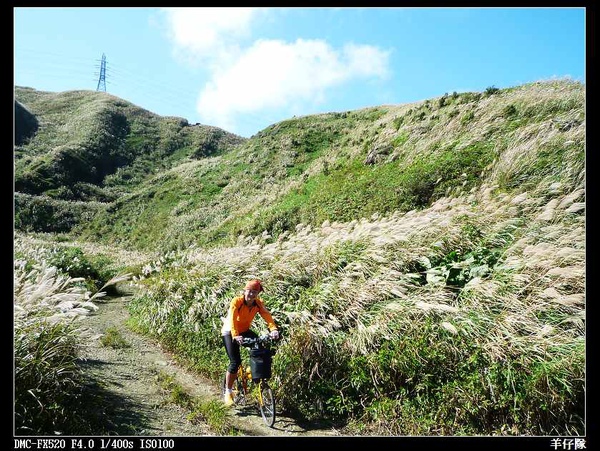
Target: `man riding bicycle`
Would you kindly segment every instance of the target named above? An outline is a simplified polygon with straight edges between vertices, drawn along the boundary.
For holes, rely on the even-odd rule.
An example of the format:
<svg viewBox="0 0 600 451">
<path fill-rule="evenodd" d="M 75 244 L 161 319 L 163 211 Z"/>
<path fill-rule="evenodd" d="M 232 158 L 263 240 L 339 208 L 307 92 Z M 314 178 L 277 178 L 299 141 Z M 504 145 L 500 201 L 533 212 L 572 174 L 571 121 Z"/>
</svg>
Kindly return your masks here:
<svg viewBox="0 0 600 451">
<path fill-rule="evenodd" d="M 223 326 L 221 331 L 224 345 L 230 362 L 225 375 L 226 385 L 224 399 L 225 404 L 230 407 L 233 403 L 232 388 L 238 369 L 241 364 L 240 345 L 244 337 L 255 338 L 259 335 L 250 329 L 253 320 L 258 312 L 266 322 L 272 339 L 279 339 L 279 333 L 276 325 L 270 313 L 264 305 L 263 301 L 258 296 L 263 290 L 261 280 L 255 279 L 248 282 L 244 288 L 243 295 L 235 297 L 230 303 L 227 315 L 223 322 Z"/>
</svg>

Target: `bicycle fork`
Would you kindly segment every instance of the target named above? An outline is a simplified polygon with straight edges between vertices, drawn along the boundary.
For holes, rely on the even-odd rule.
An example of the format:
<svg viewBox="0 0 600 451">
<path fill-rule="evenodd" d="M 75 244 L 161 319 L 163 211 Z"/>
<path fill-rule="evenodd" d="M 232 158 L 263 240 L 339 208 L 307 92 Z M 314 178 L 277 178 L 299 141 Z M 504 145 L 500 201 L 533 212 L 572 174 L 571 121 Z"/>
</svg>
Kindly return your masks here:
<svg viewBox="0 0 600 451">
<path fill-rule="evenodd" d="M 263 406 L 264 405 L 263 400 L 263 381 L 262 378 L 259 382 L 258 387 L 258 398 L 259 406 Z"/>
<path fill-rule="evenodd" d="M 238 370 L 238 376 L 241 381 L 244 394 L 245 396 L 248 392 L 248 376 L 243 365 L 240 365 L 239 369 Z"/>
</svg>

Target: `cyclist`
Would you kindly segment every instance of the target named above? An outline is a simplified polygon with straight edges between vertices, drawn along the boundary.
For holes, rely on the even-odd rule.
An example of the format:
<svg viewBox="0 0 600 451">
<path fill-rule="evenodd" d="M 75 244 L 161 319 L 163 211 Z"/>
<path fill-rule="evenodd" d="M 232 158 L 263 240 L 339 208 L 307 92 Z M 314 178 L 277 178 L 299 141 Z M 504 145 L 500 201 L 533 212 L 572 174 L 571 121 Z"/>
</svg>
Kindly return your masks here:
<svg viewBox="0 0 600 451">
<path fill-rule="evenodd" d="M 255 338 L 259 335 L 250 329 L 253 320 L 258 312 L 266 322 L 270 333 L 270 337 L 274 339 L 279 339 L 279 333 L 276 325 L 270 313 L 265 306 L 263 302 L 259 297 L 259 293 L 263 291 L 261 280 L 255 279 L 249 281 L 244 288 L 243 295 L 233 298 L 230 303 L 227 315 L 223 322 L 223 326 L 221 332 L 224 345 L 230 362 L 225 375 L 226 385 L 224 401 L 227 406 L 231 406 L 233 402 L 232 387 L 235 380 L 238 369 L 241 364 L 240 345 L 244 337 Z"/>
</svg>

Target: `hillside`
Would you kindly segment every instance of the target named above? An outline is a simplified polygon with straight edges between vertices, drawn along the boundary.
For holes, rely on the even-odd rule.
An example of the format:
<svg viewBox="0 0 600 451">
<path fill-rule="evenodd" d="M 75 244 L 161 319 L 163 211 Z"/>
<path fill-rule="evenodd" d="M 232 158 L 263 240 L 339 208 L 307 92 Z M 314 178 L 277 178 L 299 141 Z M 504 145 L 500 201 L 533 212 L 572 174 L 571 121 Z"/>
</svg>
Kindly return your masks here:
<svg viewBox="0 0 600 451">
<path fill-rule="evenodd" d="M 91 91 L 74 91 L 55 93 L 37 91 L 31 88 L 15 87 L 15 129 L 18 133 L 14 154 L 15 165 L 16 227 L 23 230 L 49 232 L 68 232 L 74 224 L 87 221 L 90 217 L 133 190 L 150 175 L 176 166 L 184 159 L 196 159 L 226 151 L 245 139 L 214 127 L 189 124 L 185 119 L 173 117 L 161 117 L 107 93 Z M 36 216 L 30 213 L 36 209 Z"/>
<path fill-rule="evenodd" d="M 584 141 L 580 137 L 567 147 L 561 145 L 569 133 L 581 126 L 584 118 L 584 89 L 581 84 L 565 81 L 533 84 L 502 90 L 447 95 L 415 104 L 389 106 L 295 118 L 274 124 L 246 141 L 206 126 L 189 126 L 184 119 L 158 117 L 104 93 L 78 92 L 51 94 L 17 88 L 16 99 L 32 111 L 43 126 L 30 142 L 16 149 L 17 228 L 26 230 L 70 232 L 89 240 L 116 241 L 143 250 L 162 242 L 166 250 L 197 243 L 201 245 L 234 244 L 239 236 L 256 236 L 265 232 L 274 239 L 299 224 L 320 225 L 324 220 L 344 222 L 372 215 L 423 208 L 442 197 L 476 188 L 486 183 L 508 192 L 531 189 L 548 176 L 572 186 L 583 181 Z M 48 212 L 45 223 L 31 219 L 31 207 Z M 94 213 L 67 220 L 65 211 L 89 210 Z M 540 134 L 547 137 L 548 143 L 540 143 Z M 43 200 L 23 194 L 44 195 Z M 43 230 L 50 224 L 55 230 Z"/>
<path fill-rule="evenodd" d="M 421 102 L 293 118 L 271 125 L 247 140 L 216 146 L 214 152 L 194 156 L 173 144 L 173 161 L 161 167 L 140 156 L 139 163 L 125 164 L 121 170 L 138 176 L 112 185 L 110 175 L 91 185 L 114 198 L 66 200 L 52 191 L 76 185 L 48 185 L 47 191 L 16 193 L 17 230 L 50 231 L 58 223 L 66 224 L 59 235 L 33 235 L 27 239 L 83 249 L 87 255 L 117 258 L 121 251 L 147 253 L 145 262 L 122 261 L 119 268 L 134 271 L 139 292 L 130 303 L 131 327 L 154 338 L 196 372 L 218 383 L 225 364 L 218 329 L 226 301 L 235 295 L 248 277 L 260 277 L 266 284 L 265 300 L 284 333 L 274 366 L 282 409 L 308 419 L 340 419 L 351 435 L 585 435 L 586 356 L 585 85 L 568 80 L 555 80 L 478 93 L 454 93 Z M 32 180 L 30 162 L 44 154 L 41 141 L 53 103 L 36 109 L 26 97 L 16 98 L 40 123 L 35 136 L 19 147 L 18 179 Z M 82 211 L 63 220 L 67 212 Z"/>
</svg>

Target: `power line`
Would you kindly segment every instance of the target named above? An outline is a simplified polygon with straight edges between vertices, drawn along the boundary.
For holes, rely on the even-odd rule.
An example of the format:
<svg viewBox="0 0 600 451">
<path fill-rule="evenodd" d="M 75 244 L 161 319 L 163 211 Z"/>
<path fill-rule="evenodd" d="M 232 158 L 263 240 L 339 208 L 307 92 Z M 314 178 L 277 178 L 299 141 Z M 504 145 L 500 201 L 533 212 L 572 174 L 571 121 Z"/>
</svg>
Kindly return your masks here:
<svg viewBox="0 0 600 451">
<path fill-rule="evenodd" d="M 181 89 L 173 89 L 174 86 L 157 83 L 122 68 L 117 68 L 112 60 L 110 66 L 106 61 L 104 53 L 105 64 L 99 68 L 98 61 L 69 55 L 40 51 L 36 49 L 18 48 L 19 58 L 15 60 L 15 75 L 38 76 L 43 75 L 44 79 L 49 81 L 56 80 L 64 81 L 71 80 L 78 85 L 75 89 L 86 89 L 81 83 L 87 84 L 86 79 L 96 84 L 96 90 L 111 91 L 116 87 L 124 89 L 129 93 L 133 91 L 144 97 L 159 103 L 169 105 L 176 109 L 181 108 L 181 103 L 173 100 L 179 98 L 190 99 L 190 91 Z M 93 69 L 94 65 L 96 70 L 89 71 L 86 67 Z M 124 99 L 129 96 L 125 94 Z"/>
<path fill-rule="evenodd" d="M 163 112 L 142 105 L 153 103 L 170 107 L 174 113 L 167 114 L 173 116 L 184 117 L 183 110 L 194 110 L 194 104 L 199 90 L 188 90 L 177 85 L 160 83 L 137 72 L 132 72 L 113 60 L 109 66 L 103 53 L 100 66 L 97 59 L 93 59 L 61 54 L 40 51 L 36 49 L 16 48 L 15 50 L 19 55 L 19 59 L 15 59 L 15 75 L 42 76 L 48 81 L 58 80 L 62 82 L 70 80 L 79 85 L 76 89 L 87 89 L 80 84 L 88 85 L 92 83 L 96 83 L 96 91 L 107 91 L 112 94 L 129 101 L 156 114 L 167 115 Z M 244 112 L 245 122 L 259 128 L 265 119 L 265 112 Z M 194 117 L 185 118 L 194 122 Z"/>
<path fill-rule="evenodd" d="M 177 88 L 177 86 L 167 85 L 163 83 L 157 83 L 150 79 L 138 75 L 126 69 L 119 67 L 115 67 L 115 63 L 111 65 L 111 73 L 114 77 L 113 78 L 130 82 L 134 82 L 133 85 L 140 86 L 145 89 L 149 89 L 157 92 L 166 93 L 171 93 L 171 96 L 189 97 L 190 92 L 188 90 Z"/>
</svg>

